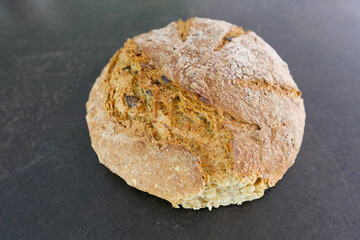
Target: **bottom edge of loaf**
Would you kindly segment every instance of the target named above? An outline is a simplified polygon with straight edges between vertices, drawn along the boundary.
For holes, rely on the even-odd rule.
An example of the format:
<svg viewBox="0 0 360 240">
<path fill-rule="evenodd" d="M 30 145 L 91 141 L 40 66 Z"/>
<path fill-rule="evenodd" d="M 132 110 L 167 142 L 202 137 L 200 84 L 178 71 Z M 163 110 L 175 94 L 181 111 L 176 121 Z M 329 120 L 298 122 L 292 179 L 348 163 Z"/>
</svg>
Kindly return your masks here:
<svg viewBox="0 0 360 240">
<path fill-rule="evenodd" d="M 267 180 L 262 178 L 254 178 L 254 177 L 242 179 L 229 174 L 227 178 L 215 179 L 209 179 L 200 193 L 192 195 L 185 199 L 172 200 L 164 198 L 164 196 L 159 196 L 153 192 L 148 194 L 154 195 L 170 202 L 174 208 L 180 208 L 180 206 L 185 209 L 199 210 L 203 208 L 208 208 L 210 212 L 214 208 L 219 208 L 220 206 L 237 205 L 241 205 L 243 202 L 255 200 L 261 198 L 264 194 L 265 190 L 269 187 Z M 99 162 L 105 166 L 114 173 L 118 175 L 125 180 L 125 181 L 129 186 L 134 187 L 141 191 L 148 192 L 146 189 L 140 189 L 134 186 L 118 174 L 112 166 L 107 164 L 99 158 Z"/>
<path fill-rule="evenodd" d="M 208 208 L 211 212 L 212 208 L 217 208 L 221 206 L 225 206 L 233 204 L 240 205 L 244 202 L 254 200 L 262 197 L 265 191 L 268 187 L 267 183 L 263 178 L 258 178 L 254 181 L 249 180 L 245 180 L 241 181 L 237 178 L 229 179 L 223 181 L 219 183 L 215 183 L 210 180 L 205 186 L 203 191 L 199 194 L 178 202 L 179 205 L 186 209 L 191 209 L 198 210 L 202 208 Z"/>
</svg>

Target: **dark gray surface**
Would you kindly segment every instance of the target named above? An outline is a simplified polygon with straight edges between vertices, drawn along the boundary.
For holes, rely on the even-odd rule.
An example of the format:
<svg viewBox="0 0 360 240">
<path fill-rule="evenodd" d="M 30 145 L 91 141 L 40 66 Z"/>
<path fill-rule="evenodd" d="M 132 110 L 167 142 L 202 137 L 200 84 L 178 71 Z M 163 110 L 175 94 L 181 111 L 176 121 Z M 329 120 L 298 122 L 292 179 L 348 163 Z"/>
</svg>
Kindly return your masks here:
<svg viewBox="0 0 360 240">
<path fill-rule="evenodd" d="M 0 1 L 0 239 L 230 239 L 359 239 L 360 217 L 360 163 L 360 4 L 359 0 L 345 1 L 241 1 L 105 1 L 36 0 L 20 1 Z M 303 94 L 307 115 L 306 128 L 302 147 L 295 164 L 273 190 L 261 199 L 238 206 L 222 207 L 213 211 L 174 209 L 167 202 L 127 186 L 125 182 L 98 163 L 97 157 L 91 147 L 85 117 L 85 106 L 91 86 L 108 60 L 128 37 L 164 26 L 174 19 L 199 16 L 225 20 L 255 31 L 269 43 L 289 65 L 292 74 Z"/>
</svg>

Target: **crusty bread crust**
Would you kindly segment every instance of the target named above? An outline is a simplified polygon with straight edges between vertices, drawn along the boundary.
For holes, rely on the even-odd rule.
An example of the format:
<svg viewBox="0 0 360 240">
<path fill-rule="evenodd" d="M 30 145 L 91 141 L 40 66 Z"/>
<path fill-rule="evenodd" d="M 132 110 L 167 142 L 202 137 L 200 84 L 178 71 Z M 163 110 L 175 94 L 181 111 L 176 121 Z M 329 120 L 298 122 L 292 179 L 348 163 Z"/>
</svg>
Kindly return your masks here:
<svg viewBox="0 0 360 240">
<path fill-rule="evenodd" d="M 261 197 L 265 188 L 273 186 L 294 162 L 301 145 L 305 121 L 305 111 L 301 94 L 290 74 L 287 65 L 268 44 L 253 32 L 246 32 L 228 22 L 199 18 L 193 18 L 185 23 L 181 21 L 170 24 L 164 28 L 137 36 L 133 40 L 150 63 L 181 88 L 200 97 L 213 108 L 230 115 L 230 118 L 224 118 L 224 125 L 231 134 L 232 160 L 229 170 L 233 177 L 226 179 L 217 179 L 218 182 L 232 181 L 242 183 L 238 186 L 234 183 L 229 191 L 235 191 L 235 184 L 241 190 L 250 185 L 256 190 L 235 192 L 233 194 L 249 194 L 243 198 L 220 199 L 216 202 L 192 202 L 206 190 L 208 178 L 202 167 L 198 156 L 183 146 L 172 144 L 162 147 L 151 141 L 135 136 L 132 128 L 123 126 L 114 119 L 106 108 L 105 103 L 109 90 L 105 79 L 110 77 L 112 66 L 117 63 L 114 59 L 105 68 L 92 88 L 87 106 L 87 120 L 93 147 L 104 165 L 123 178 L 130 185 L 170 201 L 175 207 L 179 204 L 192 208 L 209 207 L 236 203 Z"/>
</svg>

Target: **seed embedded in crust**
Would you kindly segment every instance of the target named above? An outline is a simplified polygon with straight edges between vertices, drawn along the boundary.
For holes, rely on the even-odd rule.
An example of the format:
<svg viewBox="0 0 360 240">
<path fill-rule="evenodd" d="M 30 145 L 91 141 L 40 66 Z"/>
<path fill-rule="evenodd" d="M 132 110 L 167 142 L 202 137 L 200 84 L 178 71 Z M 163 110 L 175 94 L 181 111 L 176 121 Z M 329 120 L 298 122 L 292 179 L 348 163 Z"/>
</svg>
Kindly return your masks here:
<svg viewBox="0 0 360 240">
<path fill-rule="evenodd" d="M 147 63 L 141 62 L 139 62 L 139 65 L 143 68 L 150 69 L 154 69 L 157 68 L 153 65 Z"/>
<path fill-rule="evenodd" d="M 142 50 L 138 47 L 136 47 L 135 51 L 135 55 L 139 56 L 140 54 L 141 56 Z"/>
<path fill-rule="evenodd" d="M 164 83 L 167 84 L 172 81 L 170 80 L 165 76 L 163 75 L 162 74 L 161 78 Z"/>
<path fill-rule="evenodd" d="M 154 80 L 156 81 L 152 81 L 151 84 L 157 85 L 157 86 L 161 84 L 158 80 Z"/>
<path fill-rule="evenodd" d="M 149 91 L 146 91 L 146 94 L 150 96 L 153 96 L 153 94 L 151 90 L 147 90 Z"/>
<path fill-rule="evenodd" d="M 129 107 L 135 107 L 137 104 L 139 100 L 139 98 L 135 96 L 126 96 L 125 98 L 126 102 Z"/>
<path fill-rule="evenodd" d="M 207 99 L 203 97 L 200 97 L 199 100 L 206 104 L 210 104 L 210 101 Z"/>
<path fill-rule="evenodd" d="M 231 42 L 233 38 L 234 37 L 228 36 L 224 38 L 226 39 L 224 40 Z"/>
</svg>

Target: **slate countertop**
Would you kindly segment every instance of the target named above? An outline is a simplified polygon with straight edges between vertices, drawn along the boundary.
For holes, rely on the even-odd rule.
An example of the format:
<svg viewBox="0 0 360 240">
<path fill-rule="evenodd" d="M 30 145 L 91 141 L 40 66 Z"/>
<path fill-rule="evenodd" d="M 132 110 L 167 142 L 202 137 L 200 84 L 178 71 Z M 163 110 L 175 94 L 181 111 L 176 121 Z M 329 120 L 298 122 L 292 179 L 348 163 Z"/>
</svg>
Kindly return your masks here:
<svg viewBox="0 0 360 240">
<path fill-rule="evenodd" d="M 169 1 L 128 1 L 13 0 L 0 2 L 0 239 L 360 239 L 360 233 L 360 40 L 360 2 L 356 0 L 304 1 L 240 1 L 230 0 L 204 1 L 179 0 Z M 127 38 L 160 27 L 180 18 L 186 19 L 192 15 L 224 20 L 255 31 L 271 45 L 288 64 L 294 78 L 303 94 L 307 116 L 305 133 L 301 150 L 294 165 L 279 183 L 261 199 L 238 206 L 221 207 L 210 212 L 205 209 L 198 211 L 171 208 L 170 203 L 130 187 L 120 178 L 98 163 L 97 157 L 92 149 L 85 119 L 85 106 L 91 86 L 109 59 Z"/>
</svg>

